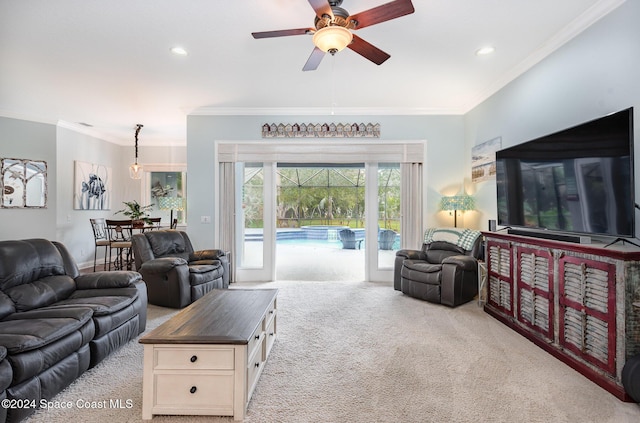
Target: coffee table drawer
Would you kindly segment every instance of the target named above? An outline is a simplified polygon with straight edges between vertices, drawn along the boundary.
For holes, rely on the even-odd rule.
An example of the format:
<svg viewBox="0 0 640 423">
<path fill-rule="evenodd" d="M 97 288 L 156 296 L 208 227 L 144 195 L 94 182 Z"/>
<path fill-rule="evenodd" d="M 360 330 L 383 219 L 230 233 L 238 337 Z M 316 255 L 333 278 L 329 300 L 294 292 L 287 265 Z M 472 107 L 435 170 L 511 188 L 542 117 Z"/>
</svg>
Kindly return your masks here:
<svg viewBox="0 0 640 423">
<path fill-rule="evenodd" d="M 265 360 L 269 355 L 272 347 L 275 341 L 276 337 L 276 320 L 274 314 L 273 317 L 270 321 L 265 333 L 266 339 L 266 343 Z"/>
<path fill-rule="evenodd" d="M 247 348 L 247 352 L 250 357 L 255 353 L 256 349 L 260 347 L 264 338 L 263 326 L 264 322 L 261 322 L 254 332 L 249 340 Z"/>
<path fill-rule="evenodd" d="M 274 300 L 270 305 L 269 309 L 267 311 L 267 320 L 270 320 L 275 314 L 277 307 L 277 299 L 274 299 Z"/>
<path fill-rule="evenodd" d="M 234 348 L 216 348 L 212 346 L 201 347 L 201 348 L 193 346 L 185 347 L 175 346 L 177 347 L 170 347 L 156 348 L 155 351 L 154 369 L 181 369 L 234 370 Z"/>
<path fill-rule="evenodd" d="M 262 351 L 260 350 L 255 353 L 249 360 L 247 368 L 247 376 L 248 398 L 251 398 L 254 389 L 257 383 L 259 377 L 265 364 L 262 355 Z"/>
<path fill-rule="evenodd" d="M 225 410 L 224 415 L 233 415 L 233 393 L 234 375 L 232 371 L 203 374 L 192 374 L 176 373 L 156 374 L 155 379 L 155 407 L 178 407 L 183 410 L 191 408 L 206 409 Z"/>
</svg>

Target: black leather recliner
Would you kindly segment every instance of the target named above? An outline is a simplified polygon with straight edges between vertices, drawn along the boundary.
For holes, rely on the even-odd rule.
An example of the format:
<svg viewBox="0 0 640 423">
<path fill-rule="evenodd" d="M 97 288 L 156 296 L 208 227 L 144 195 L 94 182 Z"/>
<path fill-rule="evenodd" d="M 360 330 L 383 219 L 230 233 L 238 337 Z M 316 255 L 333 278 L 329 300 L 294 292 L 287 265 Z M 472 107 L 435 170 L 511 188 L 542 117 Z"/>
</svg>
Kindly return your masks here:
<svg viewBox="0 0 640 423">
<path fill-rule="evenodd" d="M 466 229 L 448 228 L 429 229 L 421 250 L 412 250 L 406 249 L 397 251 L 394 267 L 394 289 L 416 298 L 453 307 L 460 305 L 472 300 L 478 294 L 478 268 L 477 261 L 482 255 L 482 240 L 480 232 Z"/>
<path fill-rule="evenodd" d="M 4 350 L 0 349 L 0 387 L 8 399 L 28 401 L 38 407 L 41 400 L 48 400 L 61 391 L 89 368 L 94 366 L 114 351 L 143 332 L 146 326 L 147 299 L 145 286 L 139 273 L 130 271 L 100 272 L 81 275 L 73 258 L 62 244 L 42 239 L 30 239 L 15 241 L 0 241 L 0 345 Z M 33 412 L 35 407 L 0 409 L 0 421 L 18 422 Z"/>
<path fill-rule="evenodd" d="M 6 389 L 11 385 L 13 374 L 11 366 L 8 360 L 6 360 L 7 352 L 6 348 L 4 346 L 0 346 L 0 401 L 5 400 L 7 397 Z M 7 408 L 0 406 L 0 422 L 6 422 L 7 418 Z"/>
<path fill-rule="evenodd" d="M 142 275 L 147 285 L 149 302 L 156 305 L 174 308 L 182 308 L 192 303 L 214 289 L 227 289 L 229 284 L 229 259 L 224 251 L 216 249 L 195 251 L 186 232 L 174 230 L 155 230 L 133 235 L 132 240 L 132 246 L 136 268 Z"/>
</svg>

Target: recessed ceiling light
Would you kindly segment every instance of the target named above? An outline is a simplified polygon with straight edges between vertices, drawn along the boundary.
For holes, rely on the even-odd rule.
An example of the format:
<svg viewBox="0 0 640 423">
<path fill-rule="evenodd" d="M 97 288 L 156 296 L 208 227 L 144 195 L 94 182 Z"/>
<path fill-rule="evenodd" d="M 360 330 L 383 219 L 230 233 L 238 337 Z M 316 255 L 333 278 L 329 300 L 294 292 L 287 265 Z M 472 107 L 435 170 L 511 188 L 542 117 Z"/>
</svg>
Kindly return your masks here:
<svg viewBox="0 0 640 423">
<path fill-rule="evenodd" d="M 487 55 L 493 53 L 495 50 L 495 48 L 491 46 L 486 46 L 476 50 L 475 54 L 478 56 Z"/>
<path fill-rule="evenodd" d="M 189 53 L 182 47 L 178 46 L 171 48 L 171 52 L 176 55 L 185 56 Z"/>
</svg>

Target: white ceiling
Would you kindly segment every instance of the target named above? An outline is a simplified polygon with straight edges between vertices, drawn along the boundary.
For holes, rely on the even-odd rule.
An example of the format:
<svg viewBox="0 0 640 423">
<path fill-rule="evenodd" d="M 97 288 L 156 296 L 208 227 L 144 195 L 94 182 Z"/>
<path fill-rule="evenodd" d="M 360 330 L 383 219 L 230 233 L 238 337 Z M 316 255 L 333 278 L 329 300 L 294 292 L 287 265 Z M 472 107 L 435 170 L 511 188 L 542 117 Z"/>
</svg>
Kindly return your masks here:
<svg viewBox="0 0 640 423">
<path fill-rule="evenodd" d="M 413 0 L 416 13 L 356 31 L 358 35 L 391 55 L 389 61 L 377 66 L 347 48 L 333 57 L 328 54 L 315 72 L 301 72 L 313 48 L 311 37 L 306 35 L 254 40 L 250 32 L 312 27 L 315 13 L 305 0 L 0 0 L 0 115 L 46 122 L 86 123 L 93 126 L 86 131 L 122 145 L 133 144 L 135 123 L 145 124 L 140 136 L 140 145 L 184 145 L 186 141 L 186 116 L 191 113 L 210 114 L 283 113 L 306 114 L 410 114 L 463 114 L 623 2 L 619 0 Z M 354 14 L 388 2 L 390 0 L 344 0 L 342 7 Z M 473 53 L 486 44 L 495 46 L 495 54 L 479 57 Z M 190 52 L 186 57 L 175 56 L 168 50 L 178 44 Z"/>
</svg>

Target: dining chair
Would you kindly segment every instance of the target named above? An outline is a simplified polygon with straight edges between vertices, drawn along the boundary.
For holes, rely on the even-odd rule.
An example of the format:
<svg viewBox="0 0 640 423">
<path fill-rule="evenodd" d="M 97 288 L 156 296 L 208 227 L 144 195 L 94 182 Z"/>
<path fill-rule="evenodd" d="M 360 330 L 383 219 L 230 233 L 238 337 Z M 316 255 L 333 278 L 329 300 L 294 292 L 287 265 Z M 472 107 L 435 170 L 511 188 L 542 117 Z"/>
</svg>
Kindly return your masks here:
<svg viewBox="0 0 640 423">
<path fill-rule="evenodd" d="M 112 220 L 106 219 L 106 225 L 109 242 L 109 271 L 113 262 L 114 270 L 131 270 L 132 261 L 131 258 L 131 240 L 133 227 L 132 220 Z M 115 248 L 116 252 L 115 258 L 112 259 L 112 253 Z"/>
<path fill-rule="evenodd" d="M 161 217 L 154 217 L 148 219 L 150 223 L 150 225 L 145 227 L 146 230 L 150 230 L 159 229 L 161 228 Z"/>
<path fill-rule="evenodd" d="M 105 218 L 90 218 L 90 223 L 92 227 L 94 238 L 95 247 L 94 248 L 94 258 L 93 271 L 96 271 L 97 254 L 99 247 L 104 247 L 104 266 L 103 270 L 106 270 L 107 266 L 108 251 L 109 249 L 110 243 L 107 232 Z"/>
</svg>

